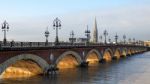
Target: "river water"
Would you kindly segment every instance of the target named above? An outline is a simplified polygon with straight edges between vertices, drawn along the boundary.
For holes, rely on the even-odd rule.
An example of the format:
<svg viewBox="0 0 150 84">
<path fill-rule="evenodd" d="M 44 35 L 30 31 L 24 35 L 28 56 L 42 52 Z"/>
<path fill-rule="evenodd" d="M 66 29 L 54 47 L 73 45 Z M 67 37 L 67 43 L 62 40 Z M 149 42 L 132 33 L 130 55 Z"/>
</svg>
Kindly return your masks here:
<svg viewBox="0 0 150 84">
<path fill-rule="evenodd" d="M 53 75 L 45 76 L 38 76 L 30 78 L 22 79 L 2 79 L 1 78 L 0 83 L 5 84 L 150 84 L 150 52 L 146 52 L 146 53 L 136 55 L 127 57 L 126 58 L 122 58 L 118 61 L 113 61 L 110 63 L 93 65 L 89 65 L 91 66 L 87 68 L 78 68 L 72 69 L 60 70 L 57 74 Z"/>
</svg>

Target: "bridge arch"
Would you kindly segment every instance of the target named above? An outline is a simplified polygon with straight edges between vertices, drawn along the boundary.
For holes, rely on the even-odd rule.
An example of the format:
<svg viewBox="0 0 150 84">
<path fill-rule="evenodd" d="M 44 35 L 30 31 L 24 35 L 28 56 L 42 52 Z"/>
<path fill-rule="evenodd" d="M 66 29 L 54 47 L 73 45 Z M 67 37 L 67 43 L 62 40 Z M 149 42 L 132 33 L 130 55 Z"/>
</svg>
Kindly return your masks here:
<svg viewBox="0 0 150 84">
<path fill-rule="evenodd" d="M 141 52 L 140 48 L 139 47 L 138 52 Z"/>
<path fill-rule="evenodd" d="M 131 50 L 131 54 L 135 54 L 135 49 L 133 48 L 129 49 Z"/>
<path fill-rule="evenodd" d="M 127 51 L 127 55 L 132 55 L 132 53 L 131 48 L 128 48 Z"/>
<path fill-rule="evenodd" d="M 121 55 L 123 56 L 127 56 L 128 52 L 127 53 L 127 48 L 122 48 L 121 54 L 122 53 Z"/>
<path fill-rule="evenodd" d="M 79 66 L 82 62 L 81 56 L 77 53 L 73 51 L 67 51 L 65 52 L 58 57 L 55 63 L 55 66 L 60 69 L 61 68 L 72 68 L 76 66 Z"/>
<path fill-rule="evenodd" d="M 30 62 L 38 64 L 36 65 L 39 66 L 40 69 L 41 67 L 42 73 L 45 73 L 49 67 L 49 64 L 42 58 L 36 55 L 32 54 L 21 54 L 13 57 L 12 57 L 1 64 L 0 67 L 1 69 L 0 70 L 1 78 L 4 78 L 2 76 L 3 72 L 13 64 L 17 63 L 18 61 L 22 61 L 22 60 L 26 61 L 30 61 Z M 37 73 L 36 75 L 38 75 Z"/>
<path fill-rule="evenodd" d="M 118 59 L 120 58 L 121 54 L 121 49 L 120 48 L 116 48 L 114 52 L 114 55 L 113 56 Z"/>
<path fill-rule="evenodd" d="M 134 52 L 136 55 L 137 51 L 137 48 L 134 48 Z"/>
<path fill-rule="evenodd" d="M 140 51 L 142 50 L 138 49 L 138 53 L 142 52 Z"/>
<path fill-rule="evenodd" d="M 90 63 L 92 63 L 99 62 L 103 57 L 101 53 L 102 52 L 97 51 L 99 50 L 93 49 L 89 51 L 86 56 L 85 59 L 87 61 Z"/>
<path fill-rule="evenodd" d="M 106 61 L 111 61 L 113 56 L 113 51 L 109 48 L 108 48 L 104 50 L 103 55 L 103 59 Z"/>
<path fill-rule="evenodd" d="M 135 49 L 135 53 L 137 54 L 138 53 L 138 49 L 136 47 Z"/>
</svg>

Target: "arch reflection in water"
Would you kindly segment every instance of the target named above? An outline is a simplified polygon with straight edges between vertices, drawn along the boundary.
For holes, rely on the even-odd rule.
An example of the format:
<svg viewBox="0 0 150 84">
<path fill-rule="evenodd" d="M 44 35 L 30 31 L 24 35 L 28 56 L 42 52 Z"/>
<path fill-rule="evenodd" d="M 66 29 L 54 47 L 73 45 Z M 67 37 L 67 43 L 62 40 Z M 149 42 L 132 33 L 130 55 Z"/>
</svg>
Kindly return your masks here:
<svg viewBox="0 0 150 84">
<path fill-rule="evenodd" d="M 62 69 L 70 68 L 74 68 L 78 66 L 79 66 L 79 64 L 76 59 L 73 55 L 68 55 L 64 56 L 59 62 L 58 61 L 57 68 Z"/>
<path fill-rule="evenodd" d="M 39 65 L 33 61 L 29 60 L 22 60 L 18 61 L 16 63 L 12 64 L 7 68 L 6 69 L 2 74 L 2 77 L 3 79 L 8 78 L 18 78 L 31 77 L 37 75 L 44 73 L 43 72 Z"/>
</svg>

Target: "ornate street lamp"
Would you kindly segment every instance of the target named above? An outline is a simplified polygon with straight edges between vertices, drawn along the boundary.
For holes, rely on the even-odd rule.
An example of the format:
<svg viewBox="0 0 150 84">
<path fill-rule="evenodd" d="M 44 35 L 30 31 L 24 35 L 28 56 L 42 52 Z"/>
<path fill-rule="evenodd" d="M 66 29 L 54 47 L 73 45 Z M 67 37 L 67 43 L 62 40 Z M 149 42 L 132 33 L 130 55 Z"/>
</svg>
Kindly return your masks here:
<svg viewBox="0 0 150 84">
<path fill-rule="evenodd" d="M 102 42 L 102 36 L 103 35 L 99 36 L 100 42 L 101 44 Z"/>
<path fill-rule="evenodd" d="M 107 30 L 104 30 L 104 34 L 105 40 L 105 44 L 107 44 L 106 38 L 108 35 L 108 34 Z"/>
<path fill-rule="evenodd" d="M 56 34 L 55 45 L 59 45 L 58 30 L 59 29 L 61 29 L 61 22 L 57 17 L 55 20 L 54 18 L 53 24 L 53 28 L 56 29 Z"/>
<path fill-rule="evenodd" d="M 117 42 L 118 39 L 118 36 L 116 32 L 115 38 L 116 44 L 118 44 L 118 40 Z"/>
<path fill-rule="evenodd" d="M 135 44 L 135 38 L 133 38 L 133 44 Z"/>
<path fill-rule="evenodd" d="M 108 42 L 109 40 L 109 44 L 111 44 L 111 40 L 109 36 Z"/>
<path fill-rule="evenodd" d="M 128 39 L 130 45 L 131 42 L 131 38 Z"/>
<path fill-rule="evenodd" d="M 89 43 L 90 37 L 90 30 L 88 30 L 88 24 L 87 26 L 87 30 L 85 30 L 85 35 L 87 38 L 87 45 Z"/>
<path fill-rule="evenodd" d="M 45 45 L 48 45 L 48 39 L 50 32 L 49 34 L 48 28 L 48 26 L 45 32 L 45 34 L 46 40 Z"/>
<path fill-rule="evenodd" d="M 3 42 L 6 47 L 7 40 L 6 37 L 6 33 L 9 29 L 9 25 L 5 20 L 2 24 L 2 31 L 4 31 L 4 38 Z"/>
<path fill-rule="evenodd" d="M 70 34 L 71 39 L 71 43 L 73 46 L 74 40 L 74 34 L 75 36 L 73 29 Z"/>
<path fill-rule="evenodd" d="M 126 42 L 126 35 L 124 33 L 123 37 L 124 41 L 124 45 Z"/>
</svg>

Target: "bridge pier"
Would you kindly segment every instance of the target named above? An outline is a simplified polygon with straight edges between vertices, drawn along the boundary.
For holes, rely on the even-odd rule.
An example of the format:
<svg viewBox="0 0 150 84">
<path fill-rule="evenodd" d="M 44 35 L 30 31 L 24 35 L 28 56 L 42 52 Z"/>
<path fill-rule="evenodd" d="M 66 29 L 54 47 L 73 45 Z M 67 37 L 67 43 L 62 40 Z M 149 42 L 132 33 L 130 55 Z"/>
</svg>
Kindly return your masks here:
<svg viewBox="0 0 150 84">
<path fill-rule="evenodd" d="M 118 60 L 117 56 L 113 56 L 112 59 L 114 60 Z"/>
<path fill-rule="evenodd" d="M 59 69 L 55 66 L 53 65 L 52 65 L 46 70 L 45 75 L 56 74 Z"/>
<path fill-rule="evenodd" d="M 88 67 L 89 62 L 84 61 L 78 66 L 83 67 Z"/>
<path fill-rule="evenodd" d="M 129 56 L 131 56 L 135 55 L 135 53 L 133 53 Z"/>
<path fill-rule="evenodd" d="M 122 55 L 119 57 L 124 58 L 128 55 Z"/>
<path fill-rule="evenodd" d="M 106 63 L 106 60 L 105 59 L 101 59 L 100 61 L 99 59 L 99 63 Z"/>
<path fill-rule="evenodd" d="M 125 56 L 131 56 L 133 54 L 128 54 Z"/>
</svg>

